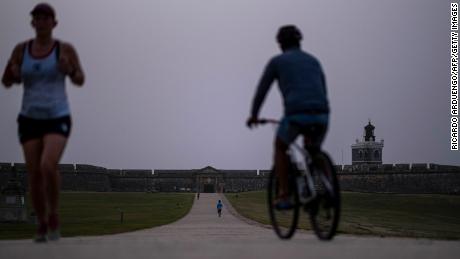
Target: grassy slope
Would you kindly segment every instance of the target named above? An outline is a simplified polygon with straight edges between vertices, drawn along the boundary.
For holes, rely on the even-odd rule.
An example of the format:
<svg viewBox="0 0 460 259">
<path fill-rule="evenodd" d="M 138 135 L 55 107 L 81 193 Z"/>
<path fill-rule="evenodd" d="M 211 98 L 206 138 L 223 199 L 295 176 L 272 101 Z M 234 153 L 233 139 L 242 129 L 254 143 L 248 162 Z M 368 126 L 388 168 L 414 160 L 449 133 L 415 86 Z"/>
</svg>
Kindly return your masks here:
<svg viewBox="0 0 460 259">
<path fill-rule="evenodd" d="M 62 228 L 61 232 L 64 237 L 75 236 L 100 235 L 118 233 L 153 227 L 174 222 L 187 214 L 191 208 L 194 198 L 193 194 L 187 193 L 157 193 L 153 194 L 143 193 L 62 193 L 60 211 Z M 33 236 L 35 229 L 35 225 L 27 223 L 16 224 L 10 223 L 0 223 L 0 239 L 29 238 Z M 120 213 L 118 207 L 123 211 L 123 223 L 120 222 Z"/>
<path fill-rule="evenodd" d="M 343 192 L 342 197 L 342 214 L 339 229 L 339 233 L 377 235 L 384 236 L 420 237 L 440 239 L 460 239 L 460 197 L 444 195 L 413 195 L 391 194 L 359 193 Z M 227 197 L 238 212 L 244 216 L 265 224 L 269 224 L 265 192 L 250 192 L 235 194 L 227 194 Z M 300 227 L 309 229 L 309 222 L 306 214 L 302 213 Z"/>
</svg>

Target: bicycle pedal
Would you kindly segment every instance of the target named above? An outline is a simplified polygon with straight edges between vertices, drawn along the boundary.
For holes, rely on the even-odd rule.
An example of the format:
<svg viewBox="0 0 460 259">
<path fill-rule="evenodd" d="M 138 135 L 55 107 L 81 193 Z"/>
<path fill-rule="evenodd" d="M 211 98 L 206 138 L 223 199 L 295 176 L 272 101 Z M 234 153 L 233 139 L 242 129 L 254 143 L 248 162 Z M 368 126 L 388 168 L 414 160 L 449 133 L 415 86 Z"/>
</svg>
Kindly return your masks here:
<svg viewBox="0 0 460 259">
<path fill-rule="evenodd" d="M 299 200 L 301 204 L 307 204 L 310 200 L 310 198 L 302 195 L 302 196 L 299 197 Z"/>
<path fill-rule="evenodd" d="M 303 207 L 304 211 L 311 214 L 316 214 L 318 211 L 318 205 L 315 199 L 310 199 Z"/>
</svg>

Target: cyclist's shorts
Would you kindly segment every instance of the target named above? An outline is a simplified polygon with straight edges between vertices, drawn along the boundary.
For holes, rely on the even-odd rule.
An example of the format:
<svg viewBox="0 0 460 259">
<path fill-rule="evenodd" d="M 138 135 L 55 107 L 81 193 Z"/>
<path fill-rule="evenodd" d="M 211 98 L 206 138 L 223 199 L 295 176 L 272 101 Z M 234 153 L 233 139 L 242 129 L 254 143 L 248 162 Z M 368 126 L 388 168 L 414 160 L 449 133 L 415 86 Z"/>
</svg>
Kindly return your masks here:
<svg viewBox="0 0 460 259">
<path fill-rule="evenodd" d="M 277 131 L 277 135 L 281 140 L 287 144 L 291 144 L 299 135 L 306 135 L 309 139 L 309 144 L 316 147 L 320 147 L 326 133 L 329 119 L 329 114 L 297 114 L 293 115 L 288 115 L 282 118 L 279 127 Z"/>
<path fill-rule="evenodd" d="M 20 114 L 17 120 L 18 124 L 18 134 L 21 145 L 27 141 L 32 139 L 41 138 L 45 135 L 51 133 L 56 133 L 68 138 L 70 134 L 72 125 L 70 116 L 66 116 L 54 119 L 43 119 L 43 120 L 28 118 Z"/>
</svg>

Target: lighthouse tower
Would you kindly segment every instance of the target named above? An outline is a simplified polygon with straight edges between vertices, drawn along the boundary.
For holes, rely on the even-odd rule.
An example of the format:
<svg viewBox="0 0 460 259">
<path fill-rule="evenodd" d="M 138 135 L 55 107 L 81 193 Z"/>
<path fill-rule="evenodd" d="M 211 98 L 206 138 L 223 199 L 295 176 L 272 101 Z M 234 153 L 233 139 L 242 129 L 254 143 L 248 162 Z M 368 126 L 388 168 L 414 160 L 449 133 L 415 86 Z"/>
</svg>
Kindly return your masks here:
<svg viewBox="0 0 460 259">
<path fill-rule="evenodd" d="M 352 151 L 352 165 L 365 164 L 382 164 L 382 151 L 384 144 L 383 138 L 380 142 L 376 142 L 374 132 L 375 127 L 372 125 L 370 119 L 369 122 L 364 128 L 364 133 L 362 141 L 356 140 L 356 143 L 351 145 Z"/>
</svg>

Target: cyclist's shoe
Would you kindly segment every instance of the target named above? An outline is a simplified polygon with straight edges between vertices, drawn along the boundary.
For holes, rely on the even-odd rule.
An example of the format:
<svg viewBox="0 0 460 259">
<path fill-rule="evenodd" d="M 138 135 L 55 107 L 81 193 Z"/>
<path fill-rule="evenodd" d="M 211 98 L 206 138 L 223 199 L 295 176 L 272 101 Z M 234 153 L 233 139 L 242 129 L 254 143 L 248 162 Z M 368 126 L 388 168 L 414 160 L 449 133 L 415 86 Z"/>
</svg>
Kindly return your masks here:
<svg viewBox="0 0 460 259">
<path fill-rule="evenodd" d="M 47 231 L 47 225 L 45 224 L 40 224 L 37 230 L 36 234 L 34 238 L 34 242 L 38 243 L 42 243 L 47 242 L 47 235 L 46 237 Z"/>
<path fill-rule="evenodd" d="M 289 198 L 284 198 L 286 199 L 280 199 L 276 201 L 275 201 L 274 205 L 275 209 L 280 210 L 288 210 L 293 209 L 295 205 L 294 204 Z"/>
<path fill-rule="evenodd" d="M 58 214 L 51 214 L 49 217 L 49 225 L 48 240 L 52 241 L 56 241 L 59 240 L 60 236 L 59 223 L 59 218 Z"/>
</svg>

